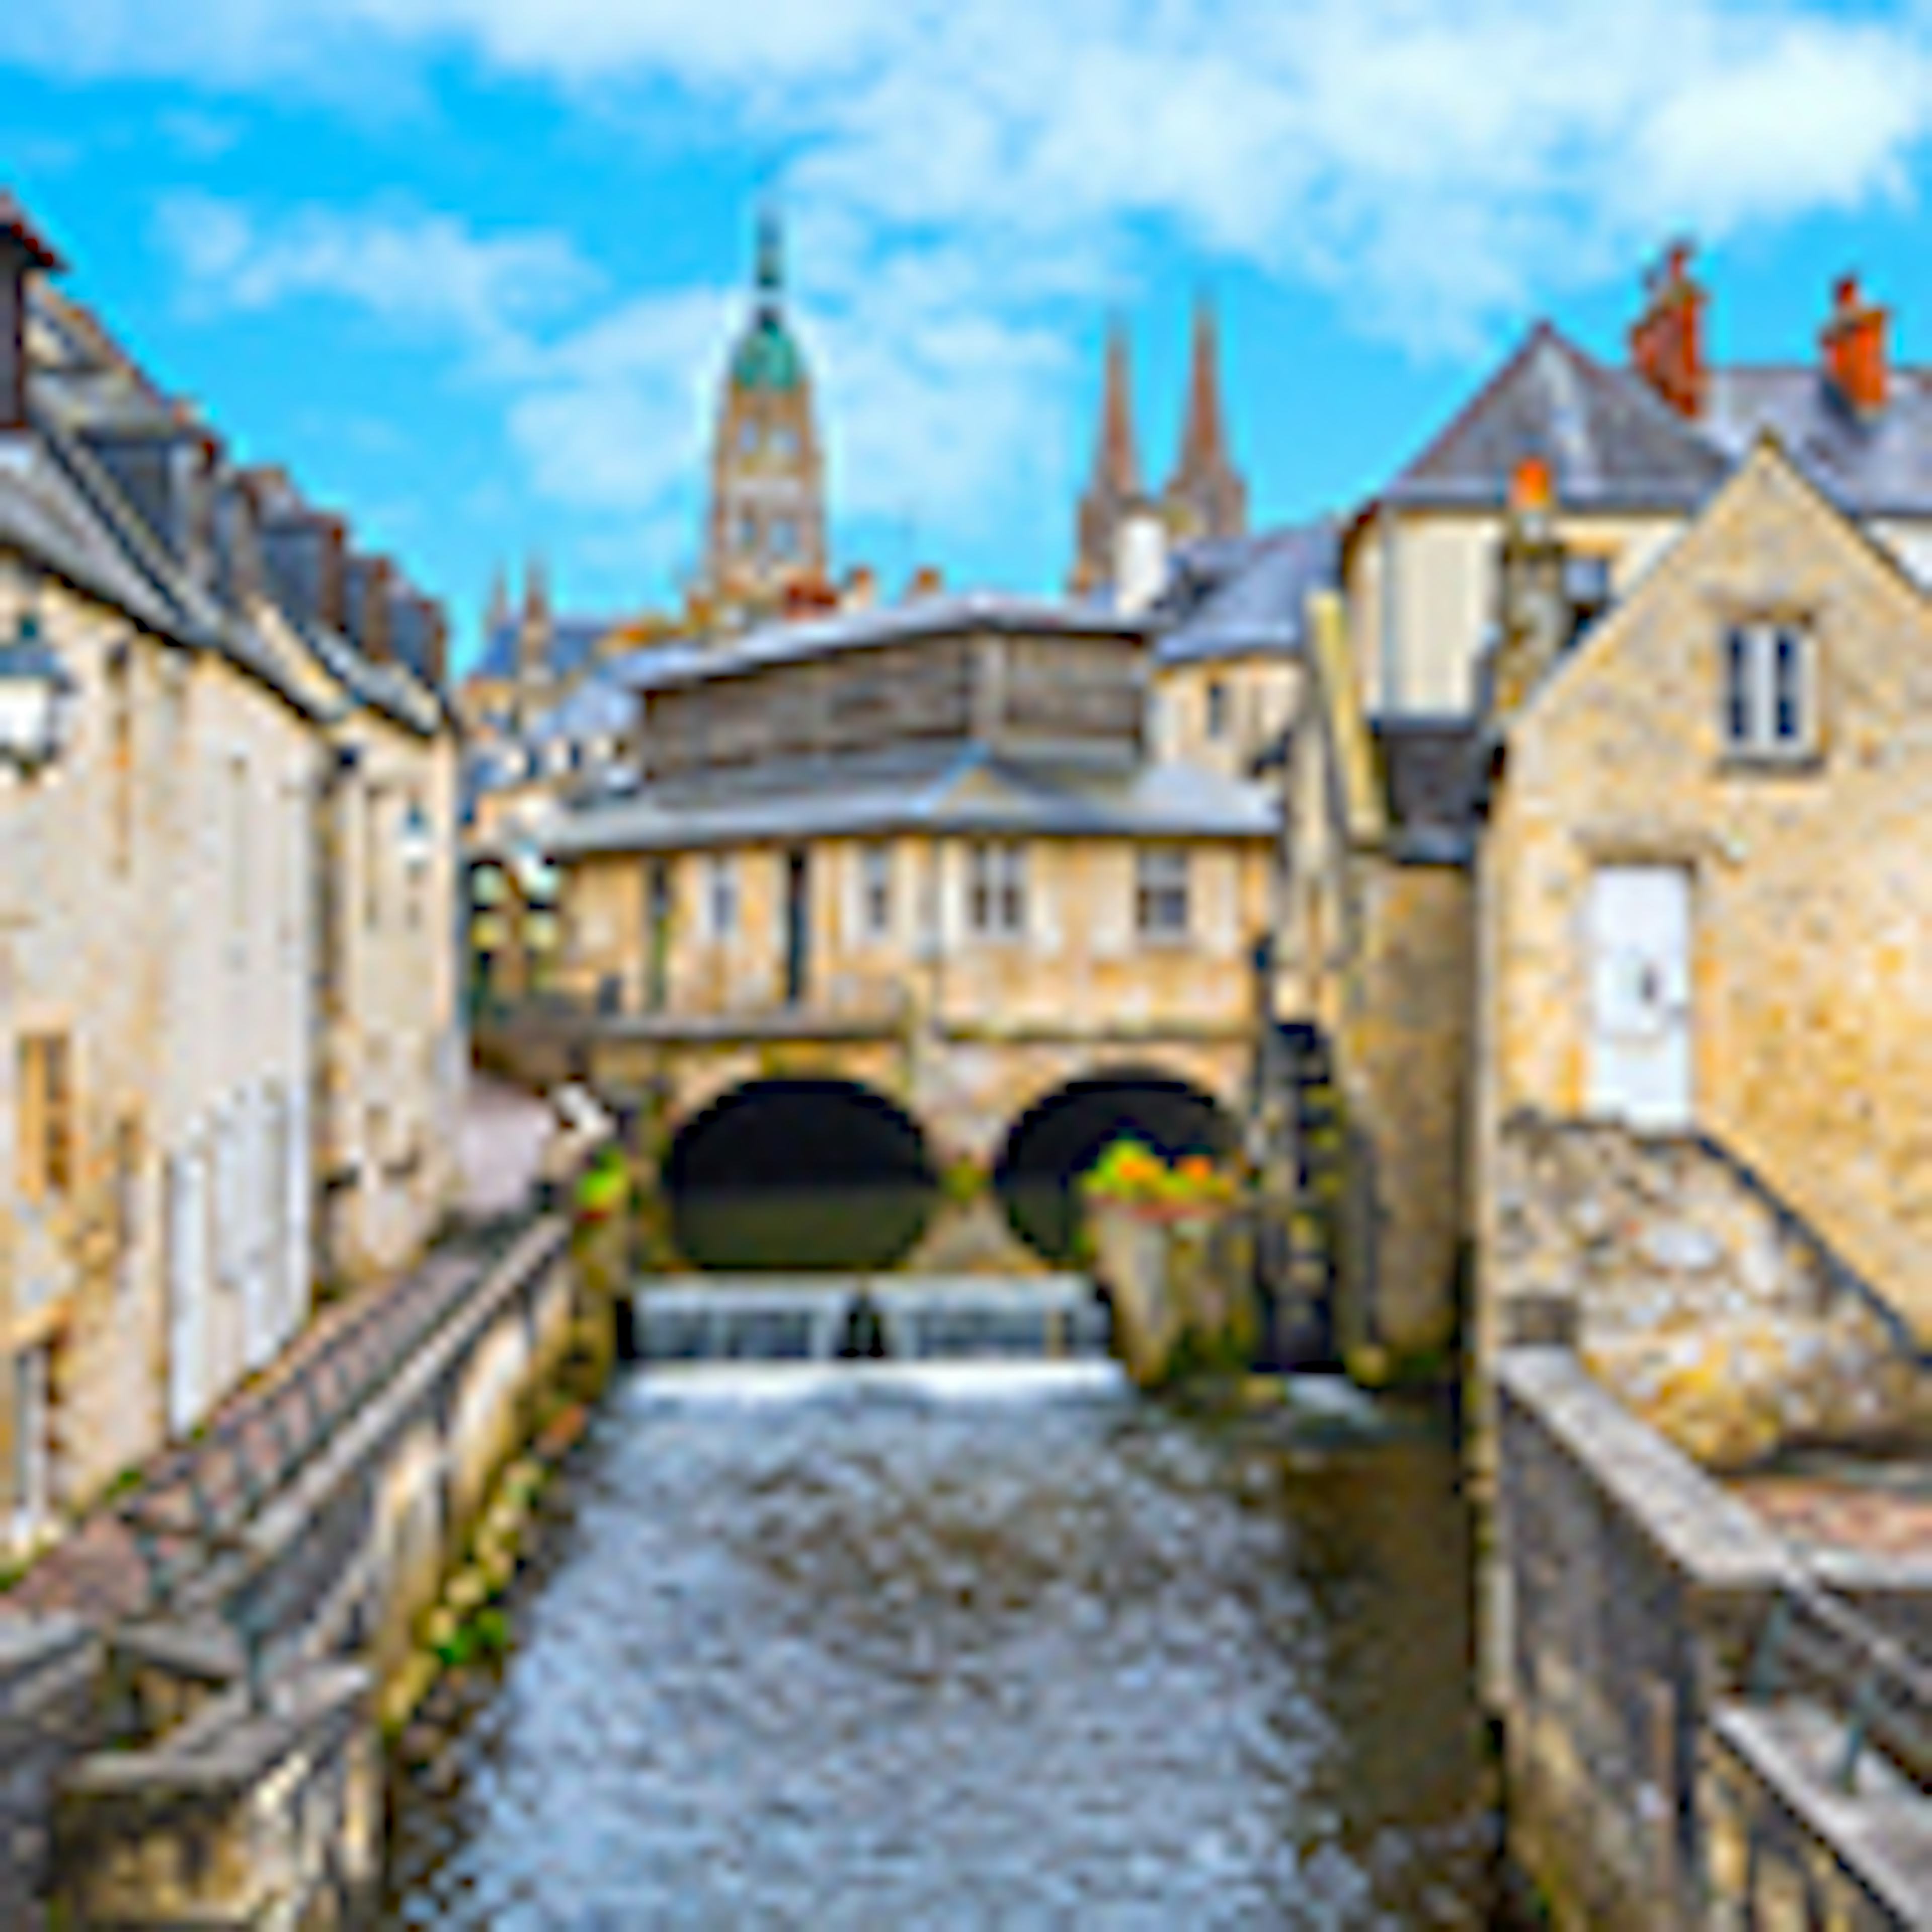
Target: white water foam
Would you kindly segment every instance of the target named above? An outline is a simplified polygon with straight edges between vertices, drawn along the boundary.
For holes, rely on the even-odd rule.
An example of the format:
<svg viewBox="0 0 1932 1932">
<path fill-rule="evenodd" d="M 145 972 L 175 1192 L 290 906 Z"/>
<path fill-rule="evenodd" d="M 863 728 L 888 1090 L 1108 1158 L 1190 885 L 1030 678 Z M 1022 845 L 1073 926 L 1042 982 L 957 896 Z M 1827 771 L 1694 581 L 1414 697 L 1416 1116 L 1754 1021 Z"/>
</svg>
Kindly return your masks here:
<svg viewBox="0 0 1932 1932">
<path fill-rule="evenodd" d="M 1127 1384 L 1120 1364 L 1107 1358 L 1061 1360 L 962 1360 L 818 1361 L 778 1364 L 712 1360 L 650 1364 L 640 1372 L 636 1385 L 646 1399 L 669 1401 L 791 1402 L 867 1391 L 910 1395 L 936 1401 L 1024 1401 L 1125 1393 Z"/>
</svg>

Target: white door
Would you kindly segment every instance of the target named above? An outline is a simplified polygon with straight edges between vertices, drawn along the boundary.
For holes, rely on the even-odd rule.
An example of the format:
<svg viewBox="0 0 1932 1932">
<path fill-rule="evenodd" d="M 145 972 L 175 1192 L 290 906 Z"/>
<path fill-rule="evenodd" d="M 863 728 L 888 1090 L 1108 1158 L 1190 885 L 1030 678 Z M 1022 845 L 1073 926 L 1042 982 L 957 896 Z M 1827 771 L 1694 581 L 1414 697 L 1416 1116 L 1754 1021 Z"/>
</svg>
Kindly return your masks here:
<svg viewBox="0 0 1932 1932">
<path fill-rule="evenodd" d="M 204 1170 L 197 1150 L 191 1142 L 167 1163 L 169 1324 L 168 1416 L 171 1433 L 184 1433 L 198 1418 L 202 1404 L 206 1300 L 208 1279 L 208 1214 Z"/>
<path fill-rule="evenodd" d="M 1684 1128 L 1692 1122 L 1690 878 L 1685 868 L 1666 866 L 1604 866 L 1594 874 L 1590 910 L 1592 1025 L 1589 1104 L 1591 1113 L 1654 1131 Z"/>
</svg>

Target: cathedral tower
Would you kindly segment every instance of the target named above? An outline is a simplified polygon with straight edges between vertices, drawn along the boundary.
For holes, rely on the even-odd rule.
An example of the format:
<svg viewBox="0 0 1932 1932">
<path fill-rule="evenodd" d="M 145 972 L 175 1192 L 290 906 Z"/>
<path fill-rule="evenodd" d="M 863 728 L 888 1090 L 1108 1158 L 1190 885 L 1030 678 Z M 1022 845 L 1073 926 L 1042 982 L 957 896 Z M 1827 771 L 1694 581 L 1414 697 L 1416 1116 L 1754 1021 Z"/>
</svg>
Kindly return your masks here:
<svg viewBox="0 0 1932 1932">
<path fill-rule="evenodd" d="M 776 218 L 767 213 L 759 221 L 754 311 L 734 346 L 720 398 L 712 458 L 712 493 L 706 544 L 705 582 L 711 596 L 726 605 L 759 607 L 778 604 L 792 586 L 823 581 L 826 568 L 822 462 L 812 414 L 811 386 L 804 359 L 784 316 L 781 233 Z"/>
<path fill-rule="evenodd" d="M 1170 532 L 1175 542 L 1243 536 L 1246 528 L 1246 491 L 1227 448 L 1220 388 L 1217 331 L 1212 309 L 1204 298 L 1197 304 L 1186 414 L 1178 462 L 1164 494 L 1162 508 Z"/>
<path fill-rule="evenodd" d="M 1088 487 L 1078 502 L 1074 589 L 1082 592 L 1113 579 L 1117 530 L 1126 513 L 1142 500 L 1131 412 L 1127 343 L 1124 325 L 1117 320 L 1109 330 L 1100 425 Z"/>
</svg>

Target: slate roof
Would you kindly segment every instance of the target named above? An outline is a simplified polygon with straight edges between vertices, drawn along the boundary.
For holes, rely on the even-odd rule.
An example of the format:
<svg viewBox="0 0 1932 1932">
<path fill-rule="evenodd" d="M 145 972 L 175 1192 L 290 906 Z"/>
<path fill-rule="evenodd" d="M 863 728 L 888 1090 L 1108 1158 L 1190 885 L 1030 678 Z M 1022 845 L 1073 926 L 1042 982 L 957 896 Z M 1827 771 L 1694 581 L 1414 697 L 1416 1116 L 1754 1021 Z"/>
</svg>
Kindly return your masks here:
<svg viewBox="0 0 1932 1932">
<path fill-rule="evenodd" d="M 928 637 L 993 631 L 1017 634 L 1112 636 L 1144 641 L 1157 627 L 1153 618 L 1130 617 L 1066 602 L 985 591 L 923 597 L 912 602 L 762 626 L 723 644 L 661 646 L 646 662 L 626 673 L 622 681 L 634 690 L 658 689 L 754 671 L 770 665 Z"/>
<path fill-rule="evenodd" d="M 991 836 L 1268 838 L 1274 836 L 1277 805 L 1271 788 L 1180 764 L 1143 764 L 1110 772 L 998 755 L 984 746 L 903 746 L 862 756 L 804 761 L 735 775 L 731 782 L 647 787 L 627 796 L 575 806 L 552 830 L 547 842 L 552 854 L 687 848 L 784 838 L 868 836 L 914 830 Z"/>
<path fill-rule="evenodd" d="M 248 618 L 194 579 L 88 446 L 88 434 L 104 430 L 164 434 L 196 426 L 195 412 L 157 388 L 87 309 L 43 282 L 30 285 L 31 436 L 13 440 L 36 454 L 9 455 L 10 476 L 0 483 L 8 526 L 53 568 L 162 635 L 225 655 L 310 718 L 325 722 L 340 715 L 340 707 L 319 700 L 291 674 L 277 646 Z M 371 664 L 347 640 L 299 624 L 284 612 L 296 636 L 340 685 L 420 730 L 434 730 L 442 714 L 436 698 L 399 668 Z"/>
<path fill-rule="evenodd" d="M 1171 616 L 1171 624 L 1155 647 L 1156 663 L 1171 664 L 1260 653 L 1292 656 L 1303 646 L 1306 602 L 1310 592 L 1337 582 L 1339 534 L 1334 524 L 1325 521 L 1198 546 L 1178 554 L 1156 616 Z"/>
<path fill-rule="evenodd" d="M 1540 456 L 1551 465 L 1558 497 L 1567 508 L 1690 509 L 1708 496 L 1731 466 L 1725 452 L 1664 401 L 1632 370 L 1598 363 L 1546 322 L 1540 322 L 1453 422 L 1386 489 L 1383 500 L 1395 506 L 1495 507 L 1505 502 L 1512 475 L 1525 457 Z"/>
<path fill-rule="evenodd" d="M 1714 369 L 1710 376 L 1703 423 L 1707 435 L 1735 462 L 1742 460 L 1760 432 L 1768 428 L 1826 495 L 1855 515 L 1932 515 L 1932 370 L 1897 367 L 1892 370 L 1886 406 L 1867 418 L 1848 407 L 1811 365 L 1759 365 Z"/>
</svg>

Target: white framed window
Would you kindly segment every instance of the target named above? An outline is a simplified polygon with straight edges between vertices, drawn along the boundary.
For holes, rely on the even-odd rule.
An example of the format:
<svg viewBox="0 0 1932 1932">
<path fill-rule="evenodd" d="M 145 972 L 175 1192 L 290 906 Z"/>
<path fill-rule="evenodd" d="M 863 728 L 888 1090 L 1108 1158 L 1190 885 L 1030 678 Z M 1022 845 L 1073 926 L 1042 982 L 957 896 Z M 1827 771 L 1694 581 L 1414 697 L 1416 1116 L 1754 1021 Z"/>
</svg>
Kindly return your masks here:
<svg viewBox="0 0 1932 1932">
<path fill-rule="evenodd" d="M 772 519 L 770 532 L 770 547 L 773 556 L 789 560 L 796 555 L 798 549 L 798 532 L 796 521 L 789 516 L 782 515 Z"/>
<path fill-rule="evenodd" d="M 759 447 L 760 439 L 760 425 L 755 419 L 748 417 L 741 419 L 738 430 L 738 447 L 740 452 L 747 455 L 754 453 Z"/>
<path fill-rule="evenodd" d="M 1190 926 L 1189 856 L 1184 847 L 1157 847 L 1140 849 L 1136 854 L 1136 921 L 1137 931 L 1142 938 L 1159 940 L 1185 938 Z"/>
<path fill-rule="evenodd" d="M 892 848 L 886 844 L 873 844 L 860 848 L 860 922 L 862 932 L 867 938 L 877 940 L 887 938 L 891 932 L 892 915 Z"/>
<path fill-rule="evenodd" d="M 968 926 L 974 934 L 991 937 L 1017 937 L 1025 931 L 1027 907 L 1026 848 L 1018 844 L 976 843 L 969 848 L 968 890 Z"/>
<path fill-rule="evenodd" d="M 734 858 L 729 854 L 716 854 L 709 857 L 706 876 L 706 926 L 710 938 L 715 944 L 728 940 L 735 934 L 739 915 L 738 879 Z"/>
<path fill-rule="evenodd" d="M 1787 758 L 1808 755 L 1816 746 L 1814 649 L 1809 632 L 1798 622 L 1780 620 L 1733 625 L 1724 634 L 1723 652 L 1724 743 L 1729 753 L 1750 758 Z"/>
<path fill-rule="evenodd" d="M 1205 734 L 1209 739 L 1219 740 L 1227 735 L 1229 716 L 1228 692 L 1226 683 L 1219 679 L 1210 681 L 1205 689 Z"/>
</svg>

